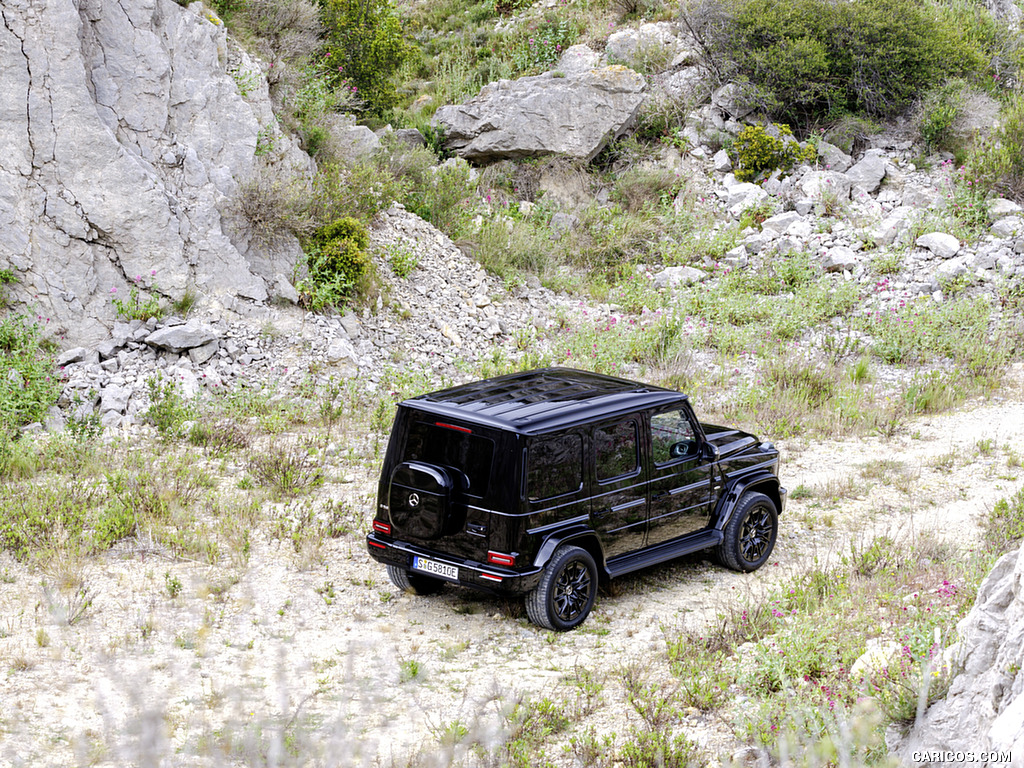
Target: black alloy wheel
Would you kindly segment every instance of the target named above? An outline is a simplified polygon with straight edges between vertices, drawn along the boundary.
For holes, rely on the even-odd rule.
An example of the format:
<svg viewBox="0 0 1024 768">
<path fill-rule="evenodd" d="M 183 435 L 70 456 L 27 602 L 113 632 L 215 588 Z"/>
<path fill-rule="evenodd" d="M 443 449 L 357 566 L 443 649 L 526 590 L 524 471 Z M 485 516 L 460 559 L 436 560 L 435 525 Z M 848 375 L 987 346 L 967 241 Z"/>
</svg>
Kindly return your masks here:
<svg viewBox="0 0 1024 768">
<path fill-rule="evenodd" d="M 766 554 L 774 541 L 775 531 L 775 523 L 773 519 L 773 512 L 763 505 L 758 505 L 748 513 L 742 524 L 740 536 L 740 554 L 746 562 L 751 563 L 761 560 Z"/>
<path fill-rule="evenodd" d="M 774 547 L 778 531 L 778 516 L 775 504 L 768 496 L 760 493 L 747 493 L 739 502 L 724 530 L 724 539 L 715 551 L 720 562 L 730 569 L 742 572 L 749 572 L 760 568 L 768 559 Z"/>
<path fill-rule="evenodd" d="M 590 553 L 580 547 L 564 545 L 556 550 L 542 576 L 538 587 L 526 596 L 527 614 L 532 622 L 548 629 L 563 631 L 575 628 L 585 621 L 595 602 L 598 585 L 596 564 Z"/>
</svg>

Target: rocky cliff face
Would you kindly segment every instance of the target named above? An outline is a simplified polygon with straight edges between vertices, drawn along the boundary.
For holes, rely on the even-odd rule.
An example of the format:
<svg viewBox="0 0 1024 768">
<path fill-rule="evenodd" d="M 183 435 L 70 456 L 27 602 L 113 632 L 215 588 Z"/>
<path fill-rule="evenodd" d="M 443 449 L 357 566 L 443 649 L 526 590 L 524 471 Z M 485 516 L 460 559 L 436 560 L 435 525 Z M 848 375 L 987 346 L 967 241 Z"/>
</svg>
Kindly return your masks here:
<svg viewBox="0 0 1024 768">
<path fill-rule="evenodd" d="M 975 606 L 959 627 L 961 640 L 954 650 L 964 669 L 954 680 L 947 698 L 931 706 L 903 740 L 898 751 L 904 764 L 914 766 L 935 763 L 934 752 L 953 752 L 957 759 L 945 759 L 946 764 L 1006 765 L 1005 753 L 1013 754 L 1011 765 L 1022 765 L 1024 754 L 1024 598 L 1024 548 L 1001 558 L 980 589 Z M 974 754 L 974 761 L 966 757 L 968 753 Z"/>
<path fill-rule="evenodd" d="M 239 51 L 230 54 L 223 23 L 198 2 L 185 9 L 170 0 L 3 0 L 0 30 L 0 269 L 10 268 L 20 280 L 12 295 L 69 342 L 88 343 L 106 337 L 115 315 L 111 297 L 125 294 L 137 278 L 173 299 L 193 285 L 207 303 L 235 308 L 265 299 L 277 273 L 289 274 L 299 252 L 295 242 L 278 245 L 272 254 L 250 246 L 238 221 L 231 222 L 231 200 L 256 169 L 258 140 L 275 148 L 271 161 L 304 173 L 310 160 L 277 131 L 259 66 Z"/>
</svg>

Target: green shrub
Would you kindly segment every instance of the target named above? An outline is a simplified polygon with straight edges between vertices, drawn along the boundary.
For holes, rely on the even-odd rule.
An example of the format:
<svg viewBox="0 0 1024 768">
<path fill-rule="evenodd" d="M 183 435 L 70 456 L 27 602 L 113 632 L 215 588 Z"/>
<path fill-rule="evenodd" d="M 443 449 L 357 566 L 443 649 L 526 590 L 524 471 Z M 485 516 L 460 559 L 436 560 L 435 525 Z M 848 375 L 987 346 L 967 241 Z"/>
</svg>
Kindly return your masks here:
<svg viewBox="0 0 1024 768">
<path fill-rule="evenodd" d="M 1024 95 L 1017 93 L 1008 101 L 1001 114 L 1000 124 L 992 136 L 976 145 L 965 164 L 969 176 L 979 182 L 985 190 L 989 190 L 1020 199 L 1024 199 Z"/>
<path fill-rule="evenodd" d="M 459 235 L 468 209 L 468 202 L 475 190 L 475 184 L 471 179 L 469 166 L 465 161 L 459 160 L 447 163 L 439 167 L 430 167 L 427 172 L 419 176 L 411 183 L 404 202 L 405 206 L 453 238 Z"/>
<path fill-rule="evenodd" d="M 37 551 L 45 554 L 45 550 L 58 545 L 76 546 L 87 524 L 88 510 L 94 505 L 97 491 L 79 483 L 72 483 L 61 486 L 34 485 L 31 491 L 13 484 L 0 486 L 0 549 L 8 551 L 17 559 L 24 560 Z"/>
<path fill-rule="evenodd" d="M 0 431 L 12 430 L 35 421 L 41 421 L 46 412 L 56 401 L 60 391 L 60 385 L 53 373 L 54 361 L 48 344 L 42 337 L 41 328 L 20 315 L 9 315 L 0 320 Z"/>
<path fill-rule="evenodd" d="M 810 146 L 804 148 L 792 138 L 792 131 L 787 125 L 775 124 L 770 128 L 759 126 L 747 126 L 740 132 L 733 145 L 736 166 L 735 177 L 741 181 L 749 181 L 766 177 L 777 169 L 788 170 L 797 162 L 815 157 L 816 151 Z"/>
<path fill-rule="evenodd" d="M 324 164 L 314 179 L 313 197 L 309 204 L 311 219 L 323 225 L 348 215 L 368 224 L 378 212 L 403 199 L 409 187 L 408 180 L 398 177 L 371 158 L 351 164 L 337 162 Z"/>
<path fill-rule="evenodd" d="M 928 89 L 922 100 L 919 121 L 919 130 L 928 150 L 954 150 L 959 143 L 954 133 L 954 127 L 964 108 L 966 83 L 958 78 Z"/>
<path fill-rule="evenodd" d="M 723 79 L 745 78 L 758 89 L 763 108 L 772 116 L 803 127 L 844 112 L 886 117 L 900 112 L 923 88 L 945 74 L 974 74 L 982 68 L 983 53 L 962 48 L 964 42 L 953 25 L 937 16 L 923 0 L 852 0 L 846 3 L 833 3 L 828 0 L 795 0 L 783 4 L 767 0 L 721 0 L 717 9 L 705 10 L 700 18 L 691 13 L 686 20 L 694 29 L 713 68 Z"/>
<path fill-rule="evenodd" d="M 503 42 L 509 52 L 515 75 L 534 74 L 547 70 L 556 62 L 566 48 L 575 42 L 582 30 L 576 21 L 553 11 L 524 25 L 517 25 Z"/>
<path fill-rule="evenodd" d="M 333 87 L 341 89 L 347 88 L 358 97 L 367 113 L 379 115 L 397 104 L 397 94 L 392 77 L 401 65 L 407 54 L 407 47 L 402 38 L 401 24 L 389 0 L 323 0 L 322 17 L 328 38 L 325 52 L 329 62 L 330 81 Z"/>
<path fill-rule="evenodd" d="M 340 305 L 355 292 L 360 279 L 367 273 L 370 265 L 370 257 L 367 251 L 369 244 L 369 236 L 365 227 L 354 218 L 346 216 L 316 231 L 305 246 L 309 279 L 300 282 L 298 286 L 308 304 L 315 310 Z"/>
<path fill-rule="evenodd" d="M 405 243 L 400 243 L 387 246 L 383 250 L 383 255 L 385 260 L 395 276 L 401 278 L 405 278 L 409 276 L 417 266 L 419 259 L 412 247 Z"/>
<path fill-rule="evenodd" d="M 143 417 L 153 424 L 163 437 L 175 437 L 184 423 L 195 418 L 196 412 L 194 405 L 185 398 L 176 382 L 159 374 L 146 380 L 150 404 Z"/>
<path fill-rule="evenodd" d="M 1024 490 L 1019 490 L 1013 497 L 1000 499 L 982 522 L 982 530 L 985 541 L 995 550 L 999 552 L 1004 552 L 1019 546 L 1024 537 Z"/>
</svg>

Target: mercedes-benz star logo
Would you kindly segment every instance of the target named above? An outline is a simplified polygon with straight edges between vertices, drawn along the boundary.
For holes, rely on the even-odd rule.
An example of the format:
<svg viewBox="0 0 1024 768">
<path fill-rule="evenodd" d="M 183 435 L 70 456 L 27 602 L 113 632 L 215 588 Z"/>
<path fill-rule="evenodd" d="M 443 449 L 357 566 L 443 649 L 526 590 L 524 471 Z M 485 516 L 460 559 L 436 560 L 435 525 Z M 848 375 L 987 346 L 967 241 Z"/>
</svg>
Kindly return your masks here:
<svg viewBox="0 0 1024 768">
<path fill-rule="evenodd" d="M 410 508 L 415 508 L 419 506 L 420 502 L 420 496 L 414 492 L 409 494 L 408 500 L 408 504 Z"/>
</svg>

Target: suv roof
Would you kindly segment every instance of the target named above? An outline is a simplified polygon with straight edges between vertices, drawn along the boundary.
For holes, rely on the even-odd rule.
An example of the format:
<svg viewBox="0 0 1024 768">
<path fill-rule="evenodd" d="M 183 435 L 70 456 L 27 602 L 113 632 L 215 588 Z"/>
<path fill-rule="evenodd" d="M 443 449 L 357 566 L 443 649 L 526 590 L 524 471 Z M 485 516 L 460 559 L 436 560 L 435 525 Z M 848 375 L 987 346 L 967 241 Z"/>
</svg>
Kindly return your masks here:
<svg viewBox="0 0 1024 768">
<path fill-rule="evenodd" d="M 461 418 L 495 427 L 523 433 L 541 433 L 637 410 L 687 400 L 684 394 L 663 388 L 590 372 L 564 368 L 544 368 L 480 381 L 424 395 L 405 401 L 403 405 L 455 419 Z"/>
</svg>

